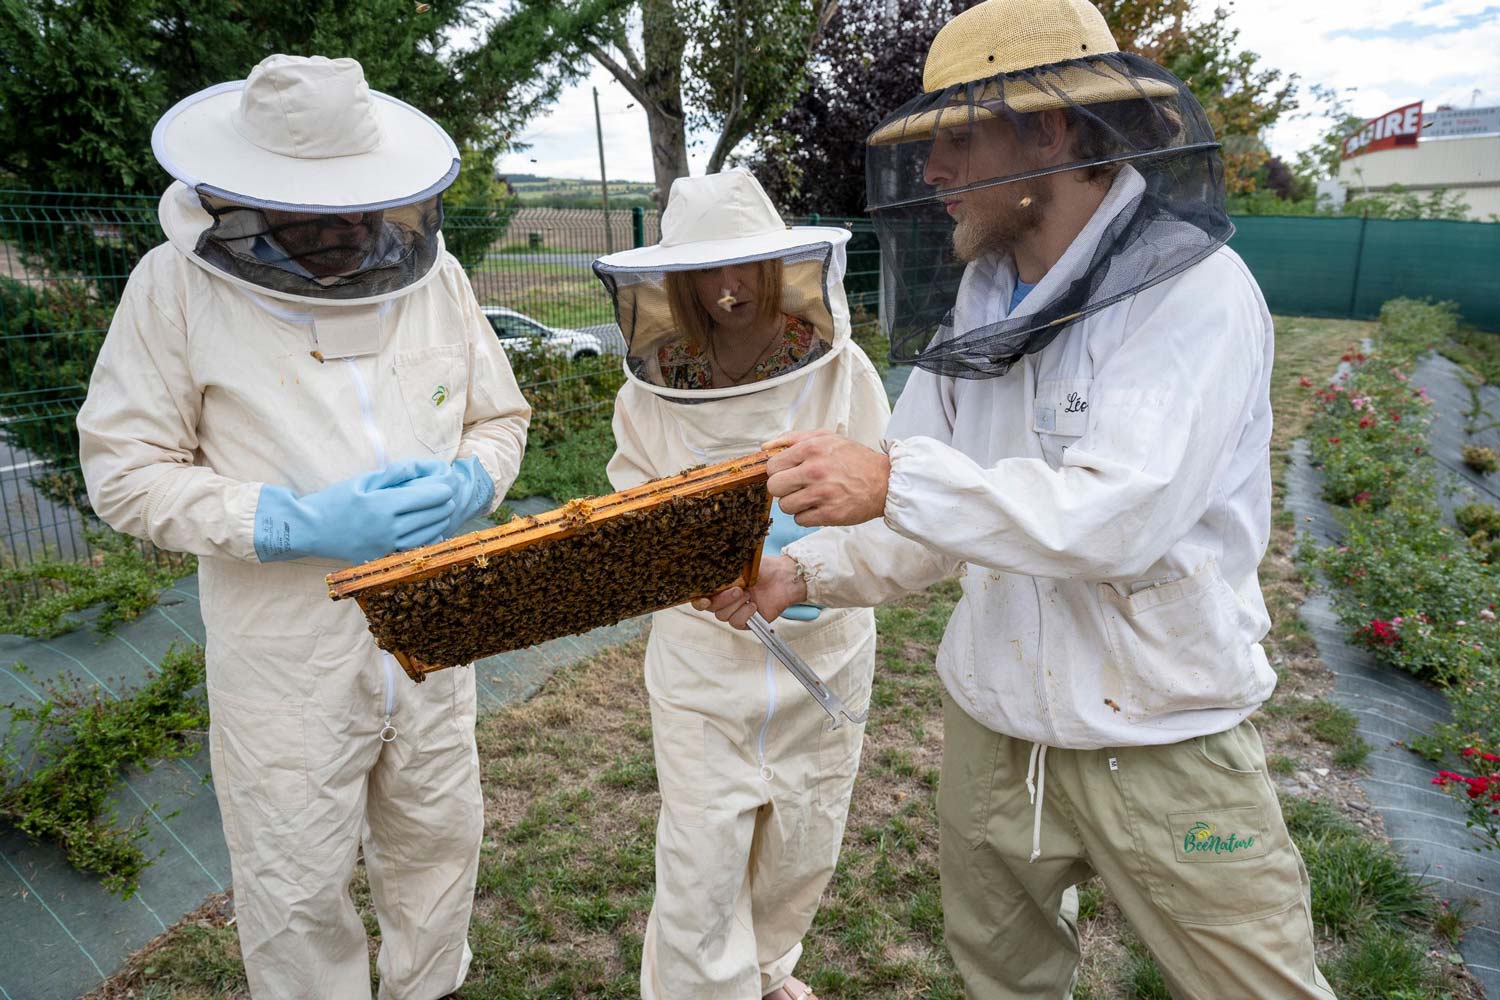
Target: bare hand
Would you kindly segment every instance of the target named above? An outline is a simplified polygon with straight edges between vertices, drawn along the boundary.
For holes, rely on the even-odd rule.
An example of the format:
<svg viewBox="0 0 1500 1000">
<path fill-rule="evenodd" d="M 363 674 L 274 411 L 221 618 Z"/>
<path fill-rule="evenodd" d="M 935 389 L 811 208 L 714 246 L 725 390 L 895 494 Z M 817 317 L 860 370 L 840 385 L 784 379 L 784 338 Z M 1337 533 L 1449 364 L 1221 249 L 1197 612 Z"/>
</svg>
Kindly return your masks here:
<svg viewBox="0 0 1500 1000">
<path fill-rule="evenodd" d="M 826 430 L 793 432 L 767 443 L 764 447 L 789 446 L 768 461 L 768 489 L 778 500 L 783 511 L 794 516 L 797 523 L 804 526 L 855 525 L 883 516 L 889 483 L 890 461 L 885 454 Z"/>
<path fill-rule="evenodd" d="M 752 588 L 731 588 L 708 598 L 697 599 L 692 604 L 696 610 L 713 612 L 719 620 L 727 622 L 737 629 L 746 630 L 750 618 L 758 611 L 768 621 L 774 621 L 789 605 L 806 602 L 807 594 L 805 582 L 797 576 L 796 565 L 792 558 L 781 556 L 764 556 L 761 562 L 758 580 Z"/>
</svg>

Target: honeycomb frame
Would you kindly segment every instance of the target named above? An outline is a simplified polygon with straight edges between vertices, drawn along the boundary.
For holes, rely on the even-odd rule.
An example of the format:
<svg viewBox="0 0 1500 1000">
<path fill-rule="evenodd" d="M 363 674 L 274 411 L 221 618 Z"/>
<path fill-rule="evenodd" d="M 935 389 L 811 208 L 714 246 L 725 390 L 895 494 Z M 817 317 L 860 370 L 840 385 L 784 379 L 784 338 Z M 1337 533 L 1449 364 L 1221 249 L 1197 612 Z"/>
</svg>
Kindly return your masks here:
<svg viewBox="0 0 1500 1000">
<path fill-rule="evenodd" d="M 760 453 L 701 467 L 602 497 L 575 499 L 557 509 L 341 570 L 326 577 L 332 600 L 356 599 L 377 642 L 419 683 L 431 672 L 670 607 L 734 586 L 751 586 L 758 576 L 763 540 L 769 528 L 771 498 L 765 487 L 770 452 Z"/>
</svg>

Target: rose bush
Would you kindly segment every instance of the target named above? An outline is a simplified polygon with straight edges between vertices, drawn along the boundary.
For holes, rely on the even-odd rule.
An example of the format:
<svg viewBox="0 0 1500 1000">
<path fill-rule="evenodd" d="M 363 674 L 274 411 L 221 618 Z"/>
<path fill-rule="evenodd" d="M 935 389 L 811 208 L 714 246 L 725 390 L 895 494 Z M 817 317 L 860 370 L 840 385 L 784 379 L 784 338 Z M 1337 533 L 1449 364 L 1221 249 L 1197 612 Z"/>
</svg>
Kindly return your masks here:
<svg viewBox="0 0 1500 1000">
<path fill-rule="evenodd" d="M 1469 822 L 1484 847 L 1500 850 L 1500 627 L 1495 606 L 1500 600 L 1500 511 L 1477 504 L 1459 510 L 1457 529 L 1449 525 L 1437 500 L 1438 468 L 1427 450 L 1427 432 L 1434 415 L 1427 391 L 1411 382 L 1416 357 L 1454 335 L 1458 320 L 1451 306 L 1400 300 L 1385 304 L 1374 348 L 1343 354 L 1339 374 L 1326 385 L 1302 379 L 1320 407 L 1312 424 L 1311 454 L 1325 475 L 1324 497 L 1339 509 L 1345 533 L 1340 545 L 1312 550 L 1311 556 L 1335 587 L 1335 606 L 1354 640 L 1386 663 L 1446 688 L 1455 721 L 1412 743 L 1413 748 L 1446 765 L 1432 781 L 1465 802 Z"/>
</svg>

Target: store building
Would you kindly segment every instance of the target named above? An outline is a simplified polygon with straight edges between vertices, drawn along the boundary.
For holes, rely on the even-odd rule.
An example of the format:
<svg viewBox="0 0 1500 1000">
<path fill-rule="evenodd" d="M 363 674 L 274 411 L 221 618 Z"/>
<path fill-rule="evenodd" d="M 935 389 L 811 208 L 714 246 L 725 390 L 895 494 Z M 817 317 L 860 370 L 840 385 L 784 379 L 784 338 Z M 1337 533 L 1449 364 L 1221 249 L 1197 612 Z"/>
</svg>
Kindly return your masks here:
<svg viewBox="0 0 1500 1000">
<path fill-rule="evenodd" d="M 1381 192 L 1399 188 L 1424 197 L 1441 189 L 1466 201 L 1470 220 L 1500 221 L 1500 107 L 1458 109 L 1443 107 L 1424 113 L 1420 101 L 1369 120 L 1362 129 L 1346 138 L 1337 181 L 1352 197 L 1364 192 Z"/>
</svg>

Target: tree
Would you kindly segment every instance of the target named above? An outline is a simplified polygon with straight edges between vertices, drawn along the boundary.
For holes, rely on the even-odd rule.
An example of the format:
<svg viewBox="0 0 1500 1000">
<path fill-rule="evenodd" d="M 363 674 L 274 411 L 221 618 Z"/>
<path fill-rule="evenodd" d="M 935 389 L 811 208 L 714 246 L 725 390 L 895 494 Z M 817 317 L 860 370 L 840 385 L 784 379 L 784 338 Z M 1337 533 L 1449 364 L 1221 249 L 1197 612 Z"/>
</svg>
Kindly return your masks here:
<svg viewBox="0 0 1500 1000">
<path fill-rule="evenodd" d="M 0 0 L 0 47 L 7 71 L 0 74 L 0 186 L 93 193 L 85 195 L 16 194 L 0 228 L 0 239 L 21 252 L 27 272 L 47 280 L 22 283 L 0 276 L 0 304 L 11 334 L 27 334 L 10 353 L 0 388 L 5 435 L 64 470 L 76 463 L 77 447 L 72 415 L 123 283 L 143 251 L 162 239 L 155 221 L 155 198 L 171 180 L 151 156 L 153 123 L 173 102 L 203 87 L 243 77 L 271 52 L 355 57 L 371 85 L 429 112 L 459 144 L 464 169 L 445 202 L 452 221 L 448 244 L 461 259 L 473 262 L 503 229 L 513 205 L 507 189 L 494 177 L 493 159 L 525 121 L 553 98 L 570 76 L 554 58 L 573 23 L 552 10 L 537 9 L 462 49 L 449 43 L 457 30 L 478 27 L 487 5 L 481 0 L 456 0 L 428 5 L 407 0 L 307 0 L 296 4 L 266 0 Z M 585 18 L 618 5 L 616 0 L 578 0 L 573 12 Z M 54 495 L 75 499 L 81 492 L 65 482 Z"/>
<path fill-rule="evenodd" d="M 864 142 L 869 133 L 907 97 L 921 92 L 922 69 L 928 47 L 943 24 L 969 5 L 965 0 L 898 0 L 891 6 L 883 0 L 844 0 L 829 19 L 812 54 L 807 84 L 790 108 L 758 135 L 758 151 L 746 161 L 774 201 L 790 214 L 862 215 L 865 207 Z"/>
<path fill-rule="evenodd" d="M 558 63 L 576 74 L 589 58 L 609 71 L 646 112 L 658 204 L 663 206 L 673 179 L 689 174 L 688 129 L 707 128 L 717 133 L 707 172 L 719 171 L 738 143 L 787 109 L 802 83 L 805 60 L 838 0 L 622 0 L 610 16 L 590 17 L 580 10 L 580 0 L 521 0 L 515 11 L 494 29 L 502 32 L 511 20 L 541 10 L 559 11 L 575 25 L 570 48 L 558 54 Z"/>
<path fill-rule="evenodd" d="M 430 6 L 405 0 L 368 0 L 359 4 L 318 0 L 289 5 L 278 0 L 0 0 L 0 44 L 10 71 L 0 76 L 0 170 L 33 189 L 156 194 L 168 182 L 149 151 L 151 127 L 169 104 L 205 86 L 245 76 L 256 63 L 274 51 L 358 58 L 372 87 L 393 94 L 431 114 L 461 146 L 494 155 L 521 124 L 556 95 L 567 76 L 542 70 L 559 44 L 550 20 L 535 16 L 519 19 L 505 35 L 490 32 L 470 49 L 454 49 L 447 41 L 455 30 L 475 26 L 483 9 L 482 0 L 463 0 Z"/>
<path fill-rule="evenodd" d="M 1129 48 L 1159 63 L 1183 80 L 1204 108 L 1216 135 L 1223 144 L 1226 190 L 1232 194 L 1253 189 L 1257 172 L 1270 156 L 1261 137 L 1271 125 L 1296 108 L 1297 76 L 1283 76 L 1282 71 L 1260 67 L 1257 53 L 1236 49 L 1239 32 L 1228 25 L 1228 9 L 1217 6 L 1211 16 L 1198 22 L 1188 15 L 1192 0 L 1129 0 L 1101 6 L 1118 38 L 1130 38 Z"/>
<path fill-rule="evenodd" d="M 808 70 L 809 84 L 789 111 L 763 131 L 751 167 L 777 201 L 793 212 L 851 215 L 863 212 L 863 141 L 870 131 L 905 99 L 920 92 L 922 69 L 930 42 L 944 23 L 968 5 L 960 0 L 941 0 L 935 3 L 912 0 L 845 0 L 820 38 Z M 1226 183 L 1231 191 L 1245 188 L 1267 156 L 1259 135 L 1294 106 L 1295 79 L 1261 67 L 1254 52 L 1236 51 L 1237 33 L 1229 27 L 1222 7 L 1206 20 L 1194 20 L 1192 0 L 1102 0 L 1099 6 L 1122 50 L 1136 52 L 1165 66 L 1183 79 L 1204 107 L 1217 135 L 1225 142 Z"/>
<path fill-rule="evenodd" d="M 710 128 L 719 133 L 707 166 L 707 173 L 717 173 L 738 144 L 760 126 L 784 113 L 797 97 L 806 64 L 819 37 L 838 8 L 837 0 L 723 0 L 716 4 L 691 5 L 690 33 L 701 41 L 685 60 L 689 73 L 685 89 L 689 107 L 688 126 Z"/>
<path fill-rule="evenodd" d="M 1344 140 L 1363 125 L 1364 119 L 1353 113 L 1349 106 L 1349 94 L 1354 91 L 1342 92 L 1336 88 L 1315 84 L 1309 88 L 1319 110 L 1307 112 L 1306 117 L 1322 117 L 1330 123 L 1317 142 L 1307 149 L 1299 152 L 1295 168 L 1296 173 L 1313 183 L 1321 179 L 1337 177 L 1342 160 Z"/>
</svg>

